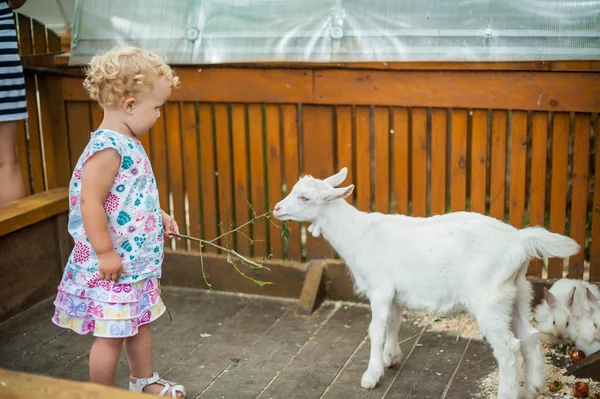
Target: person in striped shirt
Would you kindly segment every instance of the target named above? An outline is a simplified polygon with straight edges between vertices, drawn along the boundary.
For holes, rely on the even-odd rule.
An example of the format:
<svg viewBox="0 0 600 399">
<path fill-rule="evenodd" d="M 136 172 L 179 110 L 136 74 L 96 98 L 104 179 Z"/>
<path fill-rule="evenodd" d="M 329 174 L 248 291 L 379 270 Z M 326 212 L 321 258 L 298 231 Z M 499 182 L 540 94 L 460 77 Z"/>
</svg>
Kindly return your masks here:
<svg viewBox="0 0 600 399">
<path fill-rule="evenodd" d="M 12 16 L 13 10 L 22 6 L 27 0 L 0 0 L 0 188 L 0 205 L 27 196 L 27 189 L 20 165 L 17 144 L 17 121 L 27 119 L 28 115 L 26 106 L 25 83 L 22 65 L 20 60 L 16 29 Z"/>
</svg>

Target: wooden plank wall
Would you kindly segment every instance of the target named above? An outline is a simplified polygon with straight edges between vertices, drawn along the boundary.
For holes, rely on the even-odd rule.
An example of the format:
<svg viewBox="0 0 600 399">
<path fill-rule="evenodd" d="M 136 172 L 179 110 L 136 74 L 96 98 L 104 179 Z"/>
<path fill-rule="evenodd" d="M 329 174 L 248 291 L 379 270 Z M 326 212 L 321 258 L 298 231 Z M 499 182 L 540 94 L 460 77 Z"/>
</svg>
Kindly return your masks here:
<svg viewBox="0 0 600 399">
<path fill-rule="evenodd" d="M 531 263 L 530 276 L 556 278 L 564 275 L 600 279 L 600 240 L 591 240 L 593 230 L 600 230 L 600 205 L 594 183 L 598 158 L 596 134 L 600 104 L 599 73 L 470 71 L 459 75 L 446 71 L 305 70 L 272 68 L 228 68 L 204 67 L 199 74 L 195 68 L 177 68 L 184 87 L 175 91 L 165 110 L 167 116 L 152 130 L 146 142 L 162 191 L 163 206 L 181 220 L 187 217 L 186 231 L 211 239 L 228 226 L 240 225 L 250 219 L 249 202 L 257 214 L 267 211 L 288 192 L 300 174 L 307 173 L 323 178 L 346 166 L 350 169 L 348 181 L 356 184 L 355 195 L 350 199 L 360 210 L 402 213 L 423 216 L 467 209 L 491 215 L 519 227 L 540 224 L 556 232 L 569 234 L 585 246 L 585 250 L 564 265 L 559 261 Z M 311 237 L 301 238 L 299 223 L 290 223 L 292 234 L 287 242 L 278 227 L 263 219 L 231 239 L 229 244 L 245 254 L 299 260 L 336 257 L 324 240 Z M 86 100 L 79 78 L 62 78 L 72 167 L 92 125 L 89 116 L 95 106 Z M 479 79 L 486 81 L 494 95 L 469 82 Z M 197 250 L 178 243 L 179 250 Z M 572 85 L 573 92 L 560 89 Z M 378 97 L 368 91 L 380 90 Z M 455 86 L 455 91 L 440 88 Z"/>
<path fill-rule="evenodd" d="M 519 227 L 540 225 L 575 238 L 586 250 L 568 261 L 532 262 L 529 273 L 533 277 L 556 278 L 566 275 L 600 281 L 600 240 L 591 237 L 600 237 L 600 190 L 595 190 L 595 173 L 600 163 L 598 132 L 600 104 L 600 75 L 597 63 L 564 63 L 446 64 L 400 64 L 322 65 L 289 66 L 271 65 L 176 67 L 182 82 L 162 111 L 162 118 L 142 141 L 152 160 L 159 187 L 162 207 L 173 214 L 188 234 L 210 239 L 271 209 L 291 188 L 301 174 L 307 173 L 323 178 L 346 166 L 350 169 L 346 183 L 355 183 L 356 189 L 349 201 L 364 211 L 396 212 L 416 216 L 425 216 L 466 209 L 487 214 Z M 30 106 L 29 139 L 21 141 L 32 192 L 68 184 L 70 173 L 90 135 L 102 116 L 100 108 L 89 100 L 82 89 L 82 77 L 67 77 L 64 72 L 79 73 L 79 68 L 62 68 L 61 74 L 27 73 L 27 85 L 38 89 L 40 101 Z M 261 219 L 232 236 L 218 240 L 246 255 L 279 259 L 306 260 L 337 257 L 324 240 L 301 232 L 307 227 L 290 222 L 291 239 L 283 239 L 279 223 Z M 39 23 L 18 19 L 23 55 L 42 49 Z M 59 51 L 52 32 L 46 31 L 46 52 Z M 186 252 L 198 250 L 197 246 L 178 241 L 172 249 Z"/>
</svg>

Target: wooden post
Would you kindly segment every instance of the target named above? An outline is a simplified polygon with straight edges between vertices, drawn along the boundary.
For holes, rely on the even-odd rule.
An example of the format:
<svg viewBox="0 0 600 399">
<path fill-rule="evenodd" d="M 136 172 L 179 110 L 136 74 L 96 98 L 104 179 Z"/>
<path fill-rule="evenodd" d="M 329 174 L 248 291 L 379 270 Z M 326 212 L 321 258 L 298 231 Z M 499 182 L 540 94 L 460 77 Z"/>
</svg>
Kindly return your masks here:
<svg viewBox="0 0 600 399">
<path fill-rule="evenodd" d="M 323 281 L 325 265 L 325 261 L 319 260 L 321 261 L 314 261 L 308 264 L 305 280 L 300 296 L 297 311 L 298 314 L 309 315 L 317 308 L 324 296 L 324 281 Z"/>
<path fill-rule="evenodd" d="M 42 128 L 44 139 L 44 145 L 45 157 L 47 161 L 46 166 L 46 173 L 48 185 L 48 189 L 59 187 L 68 187 L 71 175 L 70 158 L 66 122 L 66 115 L 62 90 L 62 78 L 57 76 L 50 76 L 38 74 L 38 87 L 40 99 L 40 116 L 42 119 Z"/>
</svg>

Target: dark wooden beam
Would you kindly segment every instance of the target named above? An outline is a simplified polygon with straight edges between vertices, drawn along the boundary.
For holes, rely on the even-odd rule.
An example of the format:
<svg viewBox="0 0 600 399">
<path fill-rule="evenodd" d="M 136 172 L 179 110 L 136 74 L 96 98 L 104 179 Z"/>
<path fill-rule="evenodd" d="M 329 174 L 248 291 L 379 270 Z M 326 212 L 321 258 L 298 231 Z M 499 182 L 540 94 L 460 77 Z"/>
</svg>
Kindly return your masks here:
<svg viewBox="0 0 600 399">
<path fill-rule="evenodd" d="M 320 304 L 325 295 L 324 282 L 324 273 L 326 262 L 321 260 L 309 263 L 306 274 L 297 309 L 297 313 L 304 315 L 310 315 Z"/>
<path fill-rule="evenodd" d="M 203 253 L 204 268 L 208 281 L 214 290 L 280 297 L 299 298 L 306 273 L 307 265 L 298 262 L 270 260 L 264 262 L 264 266 L 271 270 L 261 269 L 259 274 L 253 272 L 250 268 L 240 265 L 242 271 L 255 279 L 272 283 L 262 287 L 238 273 L 232 265 L 227 262 L 227 256 L 223 255 Z M 168 251 L 167 249 L 163 265 L 162 284 L 167 285 L 195 288 L 208 289 L 202 273 L 199 252 Z"/>
<path fill-rule="evenodd" d="M 22 311 L 44 299 L 56 294 L 56 288 L 60 282 L 62 271 L 68 256 L 69 247 L 66 219 L 66 213 L 63 212 L 64 218 L 60 219 L 56 216 L 31 224 L 5 235 L 0 236 L 0 279 L 3 283 L 3 288 L 0 292 L 0 322 Z M 57 237 L 63 237 L 64 247 L 60 248 L 55 241 Z"/>
<path fill-rule="evenodd" d="M 600 351 L 598 351 L 577 362 L 568 367 L 564 374 L 564 375 L 569 376 L 573 375 L 578 378 L 589 378 L 595 381 L 600 381 Z"/>
</svg>

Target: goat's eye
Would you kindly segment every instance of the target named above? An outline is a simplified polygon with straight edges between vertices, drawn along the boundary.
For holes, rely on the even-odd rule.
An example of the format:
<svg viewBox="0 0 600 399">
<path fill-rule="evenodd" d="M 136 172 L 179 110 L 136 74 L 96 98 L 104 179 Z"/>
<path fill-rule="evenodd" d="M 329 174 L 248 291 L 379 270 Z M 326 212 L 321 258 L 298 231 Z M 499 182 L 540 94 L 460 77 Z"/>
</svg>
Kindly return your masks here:
<svg viewBox="0 0 600 399">
<path fill-rule="evenodd" d="M 310 199 L 304 196 L 300 196 L 299 199 L 304 202 L 310 201 L 308 200 Z"/>
<path fill-rule="evenodd" d="M 553 325 L 555 325 L 555 321 L 553 321 Z"/>
<path fill-rule="evenodd" d="M 566 324 L 567 328 L 569 326 L 569 322 L 567 322 Z"/>
<path fill-rule="evenodd" d="M 597 329 L 598 328 L 596 323 L 594 323 L 594 328 Z"/>
</svg>

